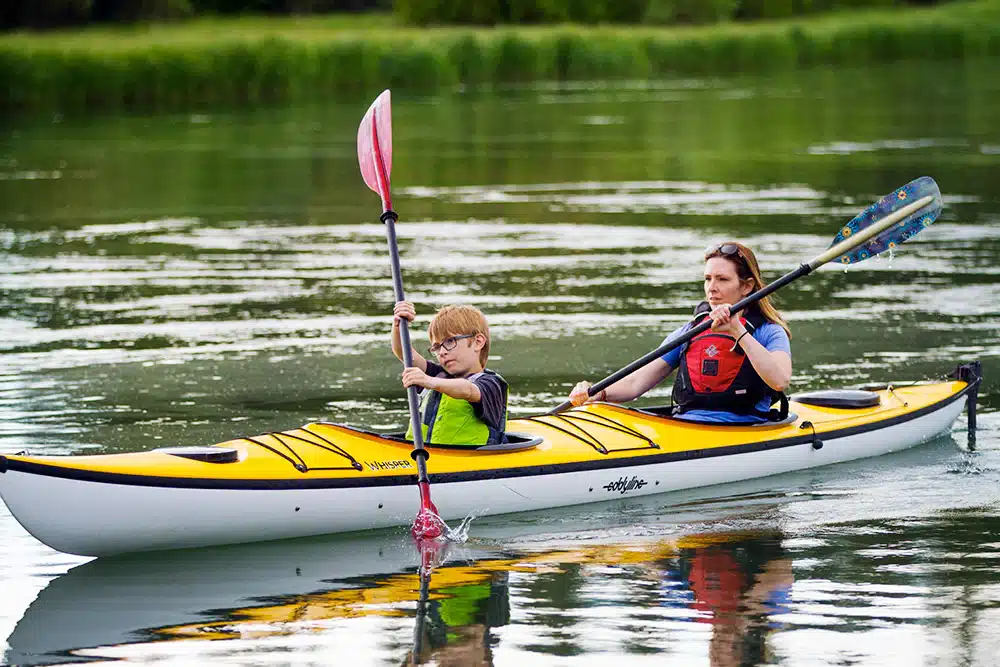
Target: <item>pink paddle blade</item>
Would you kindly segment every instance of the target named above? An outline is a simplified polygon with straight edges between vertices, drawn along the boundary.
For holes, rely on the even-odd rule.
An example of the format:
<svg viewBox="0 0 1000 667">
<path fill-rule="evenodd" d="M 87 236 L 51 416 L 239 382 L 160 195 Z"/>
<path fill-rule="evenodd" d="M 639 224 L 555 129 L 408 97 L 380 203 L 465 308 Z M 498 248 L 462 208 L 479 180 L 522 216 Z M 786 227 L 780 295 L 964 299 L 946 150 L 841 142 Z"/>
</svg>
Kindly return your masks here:
<svg viewBox="0 0 1000 667">
<path fill-rule="evenodd" d="M 376 99 L 369 108 L 362 120 L 358 130 L 357 141 L 358 160 L 364 181 L 369 188 L 381 196 L 384 210 L 391 209 L 390 192 L 390 176 L 392 164 L 392 142 L 391 99 L 390 90 L 385 90 Z"/>
<path fill-rule="evenodd" d="M 411 528 L 411 534 L 416 539 L 433 539 L 443 535 L 446 527 L 437 510 L 430 498 L 429 484 L 421 481 L 418 485 L 420 490 L 421 506 Z"/>
</svg>

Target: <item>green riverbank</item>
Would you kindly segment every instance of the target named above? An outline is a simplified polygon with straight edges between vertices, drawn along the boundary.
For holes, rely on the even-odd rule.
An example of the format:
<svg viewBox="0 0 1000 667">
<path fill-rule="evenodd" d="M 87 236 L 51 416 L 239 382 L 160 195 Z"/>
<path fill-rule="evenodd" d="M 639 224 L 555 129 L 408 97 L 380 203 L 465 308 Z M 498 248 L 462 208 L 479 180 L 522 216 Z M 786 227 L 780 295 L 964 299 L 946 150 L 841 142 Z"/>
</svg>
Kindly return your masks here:
<svg viewBox="0 0 1000 667">
<path fill-rule="evenodd" d="M 606 26 L 457 27 L 411 28 L 398 27 L 390 15 L 373 14 L 283 19 L 246 18 L 44 33 L 12 33 L 0 36 L 0 110 L 10 112 L 145 109 L 188 109 L 351 98 L 368 99 L 384 88 L 421 93 L 456 87 L 539 81 L 563 81 L 778 71 L 801 67 L 849 65 L 904 60 L 974 59 L 1000 57 L 1000 0 L 950 3 L 926 9 L 868 10 L 788 21 L 673 28 Z"/>
</svg>

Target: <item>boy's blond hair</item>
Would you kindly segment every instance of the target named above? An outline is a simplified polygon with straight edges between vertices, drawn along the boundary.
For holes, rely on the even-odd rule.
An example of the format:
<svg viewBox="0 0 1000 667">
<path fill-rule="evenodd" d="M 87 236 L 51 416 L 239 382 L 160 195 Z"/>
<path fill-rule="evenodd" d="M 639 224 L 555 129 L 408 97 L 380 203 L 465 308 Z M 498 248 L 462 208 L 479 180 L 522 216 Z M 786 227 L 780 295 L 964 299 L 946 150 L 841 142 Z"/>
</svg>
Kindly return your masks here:
<svg viewBox="0 0 1000 667">
<path fill-rule="evenodd" d="M 440 309 L 430 322 L 428 332 L 432 343 L 439 343 L 450 337 L 465 334 L 482 334 L 485 338 L 485 344 L 478 355 L 481 365 L 485 368 L 490 350 L 490 335 L 489 326 L 483 313 L 477 308 L 467 305 L 449 305 Z"/>
</svg>

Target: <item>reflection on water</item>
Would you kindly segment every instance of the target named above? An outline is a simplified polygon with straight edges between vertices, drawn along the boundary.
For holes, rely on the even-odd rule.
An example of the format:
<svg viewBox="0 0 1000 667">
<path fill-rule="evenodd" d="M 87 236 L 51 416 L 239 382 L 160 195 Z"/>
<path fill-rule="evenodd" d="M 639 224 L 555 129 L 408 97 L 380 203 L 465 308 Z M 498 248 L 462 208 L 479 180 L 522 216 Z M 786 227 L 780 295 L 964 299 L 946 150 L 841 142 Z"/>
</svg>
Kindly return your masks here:
<svg viewBox="0 0 1000 667">
<path fill-rule="evenodd" d="M 974 547 L 996 524 L 987 514 L 973 511 L 926 521 L 859 522 L 809 536 L 776 530 L 693 533 L 672 538 L 533 550 L 517 544 L 475 544 L 434 556 L 441 562 L 422 577 L 418 550 L 401 535 L 316 540 L 93 561 L 57 578 L 32 603 L 10 637 L 10 664 L 51 664 L 83 658 L 230 660 L 255 650 L 280 653 L 284 664 L 311 664 L 320 654 L 330 661 L 356 655 L 367 664 L 493 665 L 540 656 L 614 655 L 633 661 L 670 656 L 683 663 L 721 667 L 785 663 L 801 650 L 822 664 L 848 659 L 864 664 L 907 664 L 915 656 L 963 656 L 967 664 L 990 664 L 976 651 L 1000 600 L 995 581 L 1000 544 L 993 542 Z"/>
<path fill-rule="evenodd" d="M 778 304 L 793 328 L 794 391 L 936 377 L 968 359 L 984 361 L 978 452 L 963 452 L 950 437 L 897 456 L 687 495 L 473 522 L 470 545 L 454 549 L 429 577 L 422 606 L 418 555 L 402 536 L 388 535 L 164 555 L 83 564 L 38 546 L 0 507 L 0 642 L 12 630 L 6 662 L 30 664 L 98 656 L 136 661 L 310 664 L 346 658 L 367 664 L 563 663 L 588 660 L 696 664 L 954 664 L 992 666 L 999 651 L 996 580 L 1000 435 L 998 403 L 1000 220 L 996 62 L 789 73 L 770 77 L 510 88 L 451 97 L 396 100 L 393 182 L 407 294 L 418 306 L 417 345 L 434 308 L 457 300 L 481 306 L 492 324 L 491 364 L 511 382 L 511 413 L 550 409 L 582 378 L 597 379 L 644 354 L 687 317 L 700 294 L 701 250 L 732 236 L 754 246 L 769 280 L 825 249 L 842 222 L 888 191 L 925 173 L 939 181 L 946 205 L 940 220 L 894 255 L 845 270 L 831 267 L 781 290 Z M 0 452 L 93 453 L 205 444 L 325 419 L 392 431 L 407 420 L 397 363 L 386 345 L 392 294 L 378 205 L 357 174 L 355 133 L 362 108 L 334 105 L 241 113 L 23 121 L 0 138 Z M 661 403 L 670 388 L 661 386 L 642 400 Z"/>
<path fill-rule="evenodd" d="M 50 664 L 67 657 L 134 657 L 149 642 L 268 639 L 276 648 L 303 633 L 336 635 L 353 621 L 385 631 L 368 648 L 392 662 L 468 665 L 493 664 L 494 652 L 524 651 L 558 656 L 605 650 L 620 642 L 627 653 L 643 654 L 666 649 L 684 653 L 678 643 L 700 643 L 706 634 L 697 624 L 709 625 L 709 653 L 713 665 L 744 664 L 747 654 L 762 659 L 765 635 L 781 625 L 773 619 L 790 611 L 794 574 L 779 533 L 720 533 L 691 535 L 674 540 L 527 552 L 514 546 L 491 553 L 473 545 L 454 553 L 436 553 L 437 567 L 419 570 L 420 553 L 398 535 L 335 541 L 309 541 L 126 559 L 99 560 L 76 568 L 50 584 L 32 604 L 10 638 L 9 661 L 15 664 Z M 182 651 L 189 656 L 241 649 L 203 646 Z M 405 627 L 413 623 L 413 646 L 405 647 Z M 543 631 L 530 638 L 522 633 L 536 625 Z"/>
</svg>

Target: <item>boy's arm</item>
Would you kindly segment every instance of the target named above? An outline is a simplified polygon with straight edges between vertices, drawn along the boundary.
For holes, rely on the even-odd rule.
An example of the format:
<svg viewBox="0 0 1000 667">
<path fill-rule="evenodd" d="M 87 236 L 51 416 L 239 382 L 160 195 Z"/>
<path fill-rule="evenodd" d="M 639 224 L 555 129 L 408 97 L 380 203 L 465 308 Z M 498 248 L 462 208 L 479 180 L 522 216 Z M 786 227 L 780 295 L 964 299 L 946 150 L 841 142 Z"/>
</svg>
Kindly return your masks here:
<svg viewBox="0 0 1000 667">
<path fill-rule="evenodd" d="M 473 381 L 480 390 L 481 401 L 471 403 L 476 417 L 492 428 L 497 429 L 505 428 L 506 415 L 507 411 L 506 394 L 501 381 L 494 376 L 485 373 L 480 375 Z"/>
<path fill-rule="evenodd" d="M 403 372 L 403 382 L 404 386 L 414 385 L 430 389 L 460 400 L 464 400 L 474 404 L 478 403 L 481 399 L 481 393 L 479 389 L 474 383 L 462 378 L 441 378 L 428 376 L 424 371 L 416 371 L 408 369 Z"/>
</svg>

